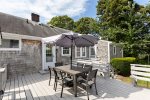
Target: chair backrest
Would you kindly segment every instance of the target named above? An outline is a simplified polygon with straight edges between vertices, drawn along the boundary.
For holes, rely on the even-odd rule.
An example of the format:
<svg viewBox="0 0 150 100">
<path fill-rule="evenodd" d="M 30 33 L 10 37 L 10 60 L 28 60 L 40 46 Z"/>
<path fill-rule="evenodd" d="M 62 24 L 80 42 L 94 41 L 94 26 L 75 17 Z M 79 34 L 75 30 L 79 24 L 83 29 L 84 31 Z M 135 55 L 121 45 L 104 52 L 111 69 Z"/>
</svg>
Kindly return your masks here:
<svg viewBox="0 0 150 100">
<path fill-rule="evenodd" d="M 92 71 L 93 66 L 91 65 L 84 65 L 83 68 L 88 68 L 89 73 L 91 71 Z"/>
<path fill-rule="evenodd" d="M 87 79 L 88 81 L 93 80 L 95 81 L 98 69 L 97 69 L 90 71 L 87 77 Z"/>
<path fill-rule="evenodd" d="M 55 67 L 63 66 L 63 62 L 57 62 L 56 64 L 55 62 Z"/>
<path fill-rule="evenodd" d="M 55 78 L 58 78 L 62 79 L 63 78 L 62 73 L 61 71 L 57 71 L 54 67 L 53 69 L 53 73 L 54 71 Z"/>
<path fill-rule="evenodd" d="M 85 64 L 79 63 L 77 63 L 77 67 L 83 67 L 84 65 Z"/>
<path fill-rule="evenodd" d="M 53 70 L 55 77 L 59 77 L 58 76 L 57 72 L 54 67 Z"/>
</svg>

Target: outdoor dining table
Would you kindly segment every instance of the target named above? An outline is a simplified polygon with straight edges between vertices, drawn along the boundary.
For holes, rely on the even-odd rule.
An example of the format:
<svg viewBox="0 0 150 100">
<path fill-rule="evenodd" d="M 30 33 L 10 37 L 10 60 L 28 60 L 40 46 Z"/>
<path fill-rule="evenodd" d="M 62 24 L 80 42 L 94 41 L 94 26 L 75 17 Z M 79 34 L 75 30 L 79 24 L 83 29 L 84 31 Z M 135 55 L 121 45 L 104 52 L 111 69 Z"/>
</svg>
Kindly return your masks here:
<svg viewBox="0 0 150 100">
<path fill-rule="evenodd" d="M 73 84 L 74 92 L 74 96 L 77 97 L 77 75 L 81 74 L 82 73 L 87 71 L 86 67 L 85 69 L 76 67 L 74 67 L 71 69 L 70 65 L 64 65 L 66 66 L 55 67 L 56 70 L 59 70 L 66 73 L 71 75 L 72 77 L 73 75 Z"/>
</svg>

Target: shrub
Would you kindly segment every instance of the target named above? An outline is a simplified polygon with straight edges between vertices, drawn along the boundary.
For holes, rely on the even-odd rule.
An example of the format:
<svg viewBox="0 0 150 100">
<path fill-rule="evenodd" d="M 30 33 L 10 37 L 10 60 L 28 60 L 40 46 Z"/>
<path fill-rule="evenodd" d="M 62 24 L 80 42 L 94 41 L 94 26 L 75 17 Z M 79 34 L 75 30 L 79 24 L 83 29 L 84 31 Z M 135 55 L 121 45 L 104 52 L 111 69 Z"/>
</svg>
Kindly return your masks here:
<svg viewBox="0 0 150 100">
<path fill-rule="evenodd" d="M 125 76 L 129 76 L 130 74 L 130 64 L 132 64 L 136 62 L 136 58 L 132 57 L 126 57 L 122 58 L 115 58 L 111 59 L 111 64 L 115 70 L 117 74 Z"/>
</svg>

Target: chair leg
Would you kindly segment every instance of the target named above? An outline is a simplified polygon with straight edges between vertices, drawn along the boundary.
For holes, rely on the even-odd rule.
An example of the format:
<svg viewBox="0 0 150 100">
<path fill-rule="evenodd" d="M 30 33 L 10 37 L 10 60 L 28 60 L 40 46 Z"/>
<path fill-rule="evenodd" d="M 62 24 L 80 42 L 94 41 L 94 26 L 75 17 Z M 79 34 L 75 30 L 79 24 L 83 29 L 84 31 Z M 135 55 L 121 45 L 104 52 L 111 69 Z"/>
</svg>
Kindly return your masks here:
<svg viewBox="0 0 150 100">
<path fill-rule="evenodd" d="M 49 85 L 50 87 L 51 77 L 51 70 L 49 71 L 50 73 Z"/>
<path fill-rule="evenodd" d="M 56 84 L 55 88 L 55 92 L 57 88 L 57 80 L 55 86 Z"/>
<path fill-rule="evenodd" d="M 56 90 L 56 82 L 57 82 L 55 77 L 54 84 L 54 88 L 52 89 Z"/>
<path fill-rule="evenodd" d="M 55 90 L 55 81 L 54 84 L 53 90 Z"/>
<path fill-rule="evenodd" d="M 89 100 L 89 92 L 88 94 L 89 90 L 88 92 L 89 88 L 90 87 L 86 86 L 87 96 L 88 100 Z"/>
<path fill-rule="evenodd" d="M 95 82 L 95 85 L 96 95 L 98 95 L 96 84 Z"/>
<path fill-rule="evenodd" d="M 61 95 L 61 99 L 62 97 L 64 85 L 63 82 L 62 84 Z"/>
</svg>

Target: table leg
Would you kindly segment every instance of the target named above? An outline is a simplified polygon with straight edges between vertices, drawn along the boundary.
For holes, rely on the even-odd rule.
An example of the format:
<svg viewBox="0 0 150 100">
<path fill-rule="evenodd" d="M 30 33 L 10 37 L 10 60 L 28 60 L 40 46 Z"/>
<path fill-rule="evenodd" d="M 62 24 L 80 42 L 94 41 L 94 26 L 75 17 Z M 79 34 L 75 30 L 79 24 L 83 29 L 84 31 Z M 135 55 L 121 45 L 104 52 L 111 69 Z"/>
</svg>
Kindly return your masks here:
<svg viewBox="0 0 150 100">
<path fill-rule="evenodd" d="M 75 74 L 74 77 L 74 96 L 77 97 L 77 78 Z"/>
</svg>

